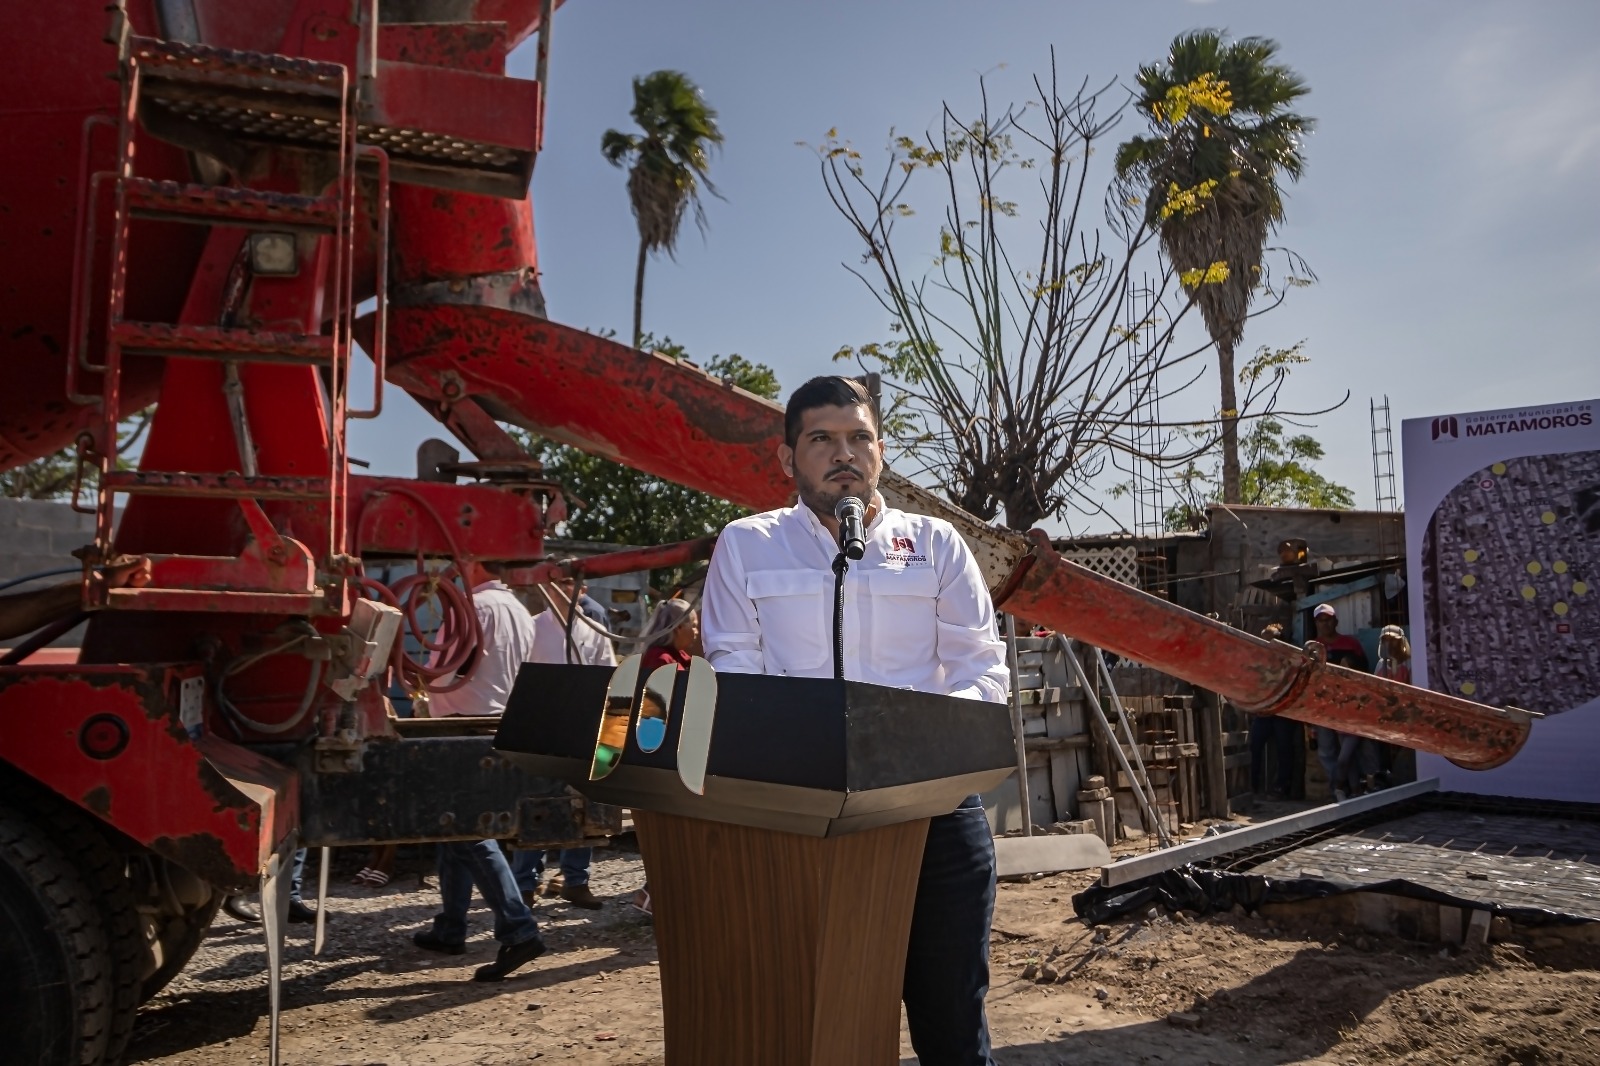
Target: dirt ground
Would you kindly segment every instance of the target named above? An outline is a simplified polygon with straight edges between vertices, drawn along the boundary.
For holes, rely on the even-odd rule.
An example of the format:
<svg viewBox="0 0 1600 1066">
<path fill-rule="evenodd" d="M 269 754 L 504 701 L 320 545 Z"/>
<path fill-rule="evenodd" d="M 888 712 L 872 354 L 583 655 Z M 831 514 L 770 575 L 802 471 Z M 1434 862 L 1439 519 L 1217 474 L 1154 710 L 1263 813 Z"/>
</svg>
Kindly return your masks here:
<svg viewBox="0 0 1600 1066">
<path fill-rule="evenodd" d="M 1481 1063 L 1600 1063 L 1600 956 L 1535 932 L 1474 953 L 1233 913 L 1201 919 L 1156 915 L 1090 929 L 1072 915 L 1070 899 L 1093 875 L 1062 874 L 1028 883 L 1002 883 L 995 920 L 989 1014 L 1000 1066 L 1075 1064 Z M 640 859 L 625 841 L 596 853 L 593 888 L 608 901 L 598 913 L 547 900 L 536 908 L 551 951 L 502 984 L 475 984 L 470 973 L 495 954 L 487 909 L 475 907 L 467 955 L 453 958 L 428 954 L 409 943 L 436 910 L 437 892 L 406 871 L 380 893 L 348 885 L 356 854 L 337 858 L 332 879 L 328 944 L 322 958 L 312 957 L 309 927 L 291 926 L 284 978 L 283 1062 L 335 1066 L 441 1066 L 538 1062 L 656 1066 L 664 1061 L 657 962 L 651 928 L 626 903 L 644 875 Z M 129 1062 L 183 1066 L 266 1062 L 266 960 L 259 930 L 221 915 L 189 968 L 142 1011 L 130 1048 Z M 915 1062 L 903 1037 L 903 1064 Z"/>
</svg>

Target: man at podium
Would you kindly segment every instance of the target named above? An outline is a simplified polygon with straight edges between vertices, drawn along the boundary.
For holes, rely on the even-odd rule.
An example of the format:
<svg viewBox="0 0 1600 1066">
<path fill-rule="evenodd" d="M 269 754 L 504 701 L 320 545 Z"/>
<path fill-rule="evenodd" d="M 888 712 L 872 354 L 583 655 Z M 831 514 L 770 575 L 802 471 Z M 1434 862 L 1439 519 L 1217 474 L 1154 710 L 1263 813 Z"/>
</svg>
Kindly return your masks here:
<svg viewBox="0 0 1600 1066">
<path fill-rule="evenodd" d="M 797 486 L 799 504 L 732 522 L 721 534 L 705 582 L 701 628 L 707 659 L 718 671 L 813 677 L 833 677 L 950 696 L 1004 703 L 1009 683 L 1003 644 L 996 633 L 992 603 L 980 570 L 962 538 L 947 521 L 888 508 L 876 490 L 883 466 L 883 445 L 872 401 L 860 383 L 842 376 L 814 377 L 794 392 L 788 403 L 778 461 Z M 984 1009 L 988 980 L 988 948 L 996 880 L 993 840 L 978 796 L 970 796 L 953 812 L 931 819 L 918 882 L 902 994 L 913 1046 L 923 1066 L 991 1066 L 990 1045 Z M 835 586 L 843 580 L 842 625 L 835 626 Z"/>
</svg>

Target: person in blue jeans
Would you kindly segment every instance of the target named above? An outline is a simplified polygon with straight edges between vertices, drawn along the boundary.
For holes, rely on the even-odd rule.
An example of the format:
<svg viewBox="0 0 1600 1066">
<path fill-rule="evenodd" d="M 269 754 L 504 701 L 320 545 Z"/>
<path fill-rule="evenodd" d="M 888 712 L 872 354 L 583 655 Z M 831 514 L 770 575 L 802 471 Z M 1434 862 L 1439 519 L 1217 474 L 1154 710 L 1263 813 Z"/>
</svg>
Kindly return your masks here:
<svg viewBox="0 0 1600 1066">
<path fill-rule="evenodd" d="M 510 863 L 523 900 L 531 904 L 539 893 L 541 879 L 547 864 L 559 865 L 559 880 L 553 879 L 545 893 L 547 897 L 557 897 L 584 909 L 597 910 L 602 908 L 604 902 L 594 895 L 589 885 L 593 849 L 588 847 L 574 848 L 518 850 Z"/>
<path fill-rule="evenodd" d="M 497 841 L 491 839 L 472 842 L 446 842 L 438 845 L 438 871 L 442 906 L 429 929 L 415 934 L 412 940 L 420 947 L 453 955 L 464 954 L 468 913 L 475 884 L 494 915 L 494 935 L 501 945 L 495 962 L 479 967 L 474 974 L 475 981 L 498 981 L 546 950 L 535 918 L 518 891 L 515 879 Z"/>
<path fill-rule="evenodd" d="M 475 884 L 494 915 L 494 936 L 501 944 L 495 961 L 475 970 L 474 981 L 498 981 L 543 953 L 546 947 L 531 911 L 520 895 L 509 864 L 496 839 L 449 841 L 438 844 L 438 868 L 442 908 L 429 929 L 414 934 L 416 946 L 457 956 L 465 951 L 468 912 Z M 510 588 L 496 578 L 493 565 L 473 560 L 465 565 L 464 579 L 472 586 L 473 602 L 481 631 L 480 652 L 470 675 L 463 679 L 443 679 L 438 687 L 447 690 L 429 693 L 429 715 L 501 715 L 521 664 L 529 659 L 533 640 L 532 618 Z"/>
</svg>

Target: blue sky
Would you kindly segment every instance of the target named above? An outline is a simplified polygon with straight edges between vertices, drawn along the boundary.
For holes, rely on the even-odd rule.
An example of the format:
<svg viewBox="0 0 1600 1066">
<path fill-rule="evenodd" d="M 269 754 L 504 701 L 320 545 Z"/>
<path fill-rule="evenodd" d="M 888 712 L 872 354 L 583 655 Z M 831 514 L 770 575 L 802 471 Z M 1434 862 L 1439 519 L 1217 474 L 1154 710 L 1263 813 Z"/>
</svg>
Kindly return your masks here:
<svg viewBox="0 0 1600 1066">
<path fill-rule="evenodd" d="M 535 222 L 551 318 L 579 327 L 628 333 L 637 238 L 620 171 L 603 162 L 597 146 L 607 126 L 628 127 L 632 76 L 667 67 L 688 72 L 719 112 L 726 142 L 712 176 L 726 199 L 708 201 L 709 234 L 685 233 L 676 261 L 656 260 L 647 271 L 645 327 L 686 345 L 699 361 L 732 351 L 773 365 L 787 388 L 829 368 L 838 346 L 887 337 L 887 316 L 841 264 L 857 257 L 852 235 L 825 198 L 813 155 L 800 146 L 836 127 L 871 158 L 890 127 L 927 129 L 948 99 L 960 114 L 974 110 L 977 77 L 987 72 L 993 96 L 1026 100 L 1054 45 L 1063 83 L 1130 80 L 1140 63 L 1158 60 L 1175 34 L 1202 26 L 1271 37 L 1312 89 L 1299 110 L 1316 118 L 1304 180 L 1292 188 L 1278 242 L 1305 256 L 1320 281 L 1249 326 L 1242 349 L 1304 341 L 1313 362 L 1296 373 L 1289 400 L 1310 407 L 1351 390 L 1346 408 L 1319 418 L 1314 432 L 1330 452 L 1321 469 L 1372 503 L 1368 398 L 1389 395 L 1396 429 L 1404 417 L 1600 396 L 1592 309 L 1600 278 L 1600 4 L 1589 0 L 1070 0 L 837 0 L 784 4 L 761 0 L 570 0 L 555 16 L 545 147 L 534 177 Z M 400 396 L 380 422 L 355 427 L 352 450 L 380 472 L 410 474 L 414 443 L 443 432 Z M 532 76 L 531 46 L 513 56 L 513 74 Z M 1193 400 L 1203 406 L 1215 389 L 1209 377 Z M 1131 115 L 1114 139 L 1139 131 Z"/>
</svg>

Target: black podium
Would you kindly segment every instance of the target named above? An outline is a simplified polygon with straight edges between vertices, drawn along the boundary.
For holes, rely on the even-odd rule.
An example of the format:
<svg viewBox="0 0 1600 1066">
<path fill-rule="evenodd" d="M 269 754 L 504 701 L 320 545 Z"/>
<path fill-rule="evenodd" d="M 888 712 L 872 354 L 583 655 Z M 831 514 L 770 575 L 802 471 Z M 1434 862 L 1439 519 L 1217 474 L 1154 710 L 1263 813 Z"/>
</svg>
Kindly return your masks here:
<svg viewBox="0 0 1600 1066">
<path fill-rule="evenodd" d="M 593 800 L 631 807 L 651 884 L 659 951 L 668 1066 L 888 1066 L 899 1061 L 899 1000 L 912 908 L 928 818 L 952 811 L 966 795 L 989 790 L 1015 770 L 1015 749 L 1006 706 L 829 679 L 716 674 L 712 700 L 708 665 L 698 661 L 692 669 L 647 679 L 601 667 L 524 665 L 497 734 L 496 748 L 531 771 L 565 780 Z"/>
</svg>

